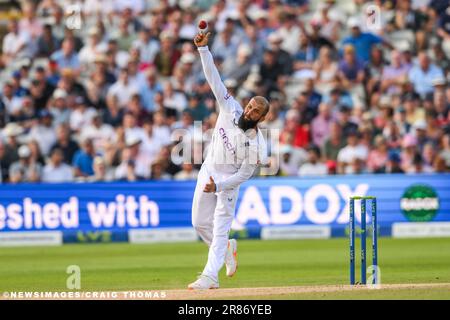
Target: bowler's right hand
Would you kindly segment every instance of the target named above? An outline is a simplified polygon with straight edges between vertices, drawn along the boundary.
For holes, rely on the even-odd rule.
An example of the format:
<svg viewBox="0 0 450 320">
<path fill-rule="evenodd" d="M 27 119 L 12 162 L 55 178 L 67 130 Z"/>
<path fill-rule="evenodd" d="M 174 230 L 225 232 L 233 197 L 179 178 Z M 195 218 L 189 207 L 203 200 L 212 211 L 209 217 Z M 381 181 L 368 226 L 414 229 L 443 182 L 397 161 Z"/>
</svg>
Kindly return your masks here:
<svg viewBox="0 0 450 320">
<path fill-rule="evenodd" d="M 194 44 L 198 47 L 202 47 L 208 45 L 209 38 L 211 34 L 210 32 L 209 32 L 205 34 L 201 32 L 199 32 L 194 38 Z"/>
</svg>

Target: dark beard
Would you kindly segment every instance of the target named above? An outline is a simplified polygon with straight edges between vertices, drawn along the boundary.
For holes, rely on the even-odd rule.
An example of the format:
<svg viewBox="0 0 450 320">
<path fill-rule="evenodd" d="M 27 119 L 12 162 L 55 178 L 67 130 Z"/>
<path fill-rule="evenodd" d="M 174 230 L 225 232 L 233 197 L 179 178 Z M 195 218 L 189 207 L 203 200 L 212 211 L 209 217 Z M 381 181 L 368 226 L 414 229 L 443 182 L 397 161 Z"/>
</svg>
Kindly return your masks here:
<svg viewBox="0 0 450 320">
<path fill-rule="evenodd" d="M 238 120 L 238 127 L 244 131 L 245 132 L 250 129 L 255 129 L 258 122 L 259 121 L 247 120 L 244 118 L 244 114 L 242 114 Z"/>
</svg>

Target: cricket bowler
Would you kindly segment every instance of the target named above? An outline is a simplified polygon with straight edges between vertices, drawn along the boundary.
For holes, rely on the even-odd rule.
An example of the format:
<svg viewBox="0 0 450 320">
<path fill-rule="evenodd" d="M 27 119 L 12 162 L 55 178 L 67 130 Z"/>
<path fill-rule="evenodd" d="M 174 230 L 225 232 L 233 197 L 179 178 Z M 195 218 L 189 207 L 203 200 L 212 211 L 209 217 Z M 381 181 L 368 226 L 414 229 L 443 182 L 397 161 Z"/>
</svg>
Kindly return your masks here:
<svg viewBox="0 0 450 320">
<path fill-rule="evenodd" d="M 234 216 L 235 207 L 240 185 L 252 177 L 257 167 L 267 163 L 267 145 L 261 132 L 256 125 L 264 120 L 269 110 L 269 103 L 266 98 L 259 96 L 254 96 L 244 108 L 227 92 L 208 48 L 209 33 L 200 32 L 193 38 L 199 52 L 205 76 L 219 105 L 219 114 L 205 160 L 199 173 L 192 206 L 192 224 L 201 238 L 209 247 L 208 259 L 205 268 L 196 281 L 188 285 L 188 289 L 212 289 L 219 288 L 218 274 L 225 262 L 227 276 L 233 276 L 237 269 L 237 242 L 233 239 L 229 240 L 229 234 Z"/>
</svg>

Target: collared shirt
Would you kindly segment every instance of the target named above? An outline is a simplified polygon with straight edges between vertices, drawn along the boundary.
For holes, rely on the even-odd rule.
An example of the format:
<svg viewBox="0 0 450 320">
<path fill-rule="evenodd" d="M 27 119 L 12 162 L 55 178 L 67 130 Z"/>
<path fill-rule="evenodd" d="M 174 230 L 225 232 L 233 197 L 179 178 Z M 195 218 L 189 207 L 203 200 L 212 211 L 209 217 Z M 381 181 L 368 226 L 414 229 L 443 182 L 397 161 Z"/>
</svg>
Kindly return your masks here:
<svg viewBox="0 0 450 320">
<path fill-rule="evenodd" d="M 78 58 L 78 54 L 76 53 L 75 52 L 68 56 L 65 56 L 62 50 L 59 50 L 52 54 L 51 59 L 55 61 L 60 69 L 68 68 L 71 69 L 77 69 L 80 67 L 80 63 Z"/>
<path fill-rule="evenodd" d="M 44 167 L 42 177 L 42 181 L 45 182 L 51 182 L 55 183 L 64 182 L 68 182 L 73 181 L 73 172 L 72 167 L 64 163 L 62 163 L 58 166 L 57 167 L 50 163 Z"/>
<path fill-rule="evenodd" d="M 220 109 L 213 135 L 204 164 L 213 177 L 216 182 L 217 192 L 228 190 L 234 190 L 241 184 L 251 178 L 259 164 L 265 164 L 267 161 L 267 146 L 260 130 L 257 130 L 256 136 L 250 136 L 246 134 L 239 129 L 236 124 L 243 111 L 242 107 L 227 91 L 214 64 L 213 58 L 207 46 L 198 48 L 206 78 L 217 100 Z"/>
<path fill-rule="evenodd" d="M 437 66 L 433 64 L 430 64 L 428 70 L 425 71 L 418 65 L 413 66 L 409 72 L 408 76 L 411 82 L 413 83 L 415 91 L 423 98 L 424 98 L 426 94 L 434 91 L 433 80 L 441 78 L 445 78 L 442 69 Z"/>
</svg>

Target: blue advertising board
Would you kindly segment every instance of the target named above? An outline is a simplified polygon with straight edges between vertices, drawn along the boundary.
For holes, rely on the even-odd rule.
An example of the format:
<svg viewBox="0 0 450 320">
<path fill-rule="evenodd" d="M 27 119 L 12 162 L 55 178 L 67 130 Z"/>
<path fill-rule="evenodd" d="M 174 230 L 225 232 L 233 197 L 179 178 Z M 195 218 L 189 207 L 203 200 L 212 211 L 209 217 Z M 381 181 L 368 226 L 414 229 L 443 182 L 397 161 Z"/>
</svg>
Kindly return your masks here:
<svg viewBox="0 0 450 320">
<path fill-rule="evenodd" d="M 135 183 L 36 184 L 0 185 L 0 233 L 9 232 L 38 231 L 62 231 L 65 241 L 79 241 L 105 237 L 109 241 L 127 241 L 127 231 L 135 229 L 151 229 L 191 227 L 191 207 L 195 181 L 178 182 L 172 181 L 150 181 Z M 369 195 L 377 197 L 378 221 L 380 228 L 390 228 L 395 222 L 409 222 L 450 221 L 450 175 L 356 175 L 354 176 L 332 176 L 321 178 L 258 178 L 250 180 L 241 186 L 236 208 L 236 215 L 233 227 L 239 230 L 243 229 L 254 230 L 266 226 L 330 226 L 334 235 L 343 235 L 348 223 L 348 198 L 353 195 Z M 356 210 L 356 220 L 360 220 L 360 212 Z M 360 204 L 356 203 L 357 210 Z"/>
</svg>

